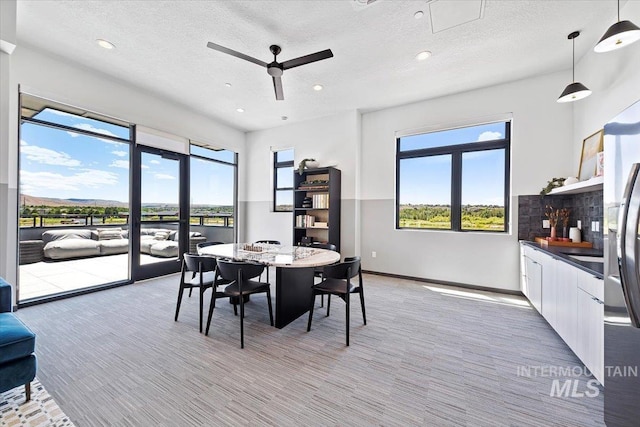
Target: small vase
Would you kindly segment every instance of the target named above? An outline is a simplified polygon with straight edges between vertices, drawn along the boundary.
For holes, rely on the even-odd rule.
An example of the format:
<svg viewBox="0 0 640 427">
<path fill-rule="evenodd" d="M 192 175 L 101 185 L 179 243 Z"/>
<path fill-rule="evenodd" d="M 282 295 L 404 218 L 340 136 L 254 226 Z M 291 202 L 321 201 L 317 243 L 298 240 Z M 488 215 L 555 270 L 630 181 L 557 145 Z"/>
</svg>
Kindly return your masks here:
<svg viewBox="0 0 640 427">
<path fill-rule="evenodd" d="M 556 229 L 556 227 L 555 226 L 551 226 L 550 231 L 550 240 L 554 241 L 557 240 Z"/>
</svg>

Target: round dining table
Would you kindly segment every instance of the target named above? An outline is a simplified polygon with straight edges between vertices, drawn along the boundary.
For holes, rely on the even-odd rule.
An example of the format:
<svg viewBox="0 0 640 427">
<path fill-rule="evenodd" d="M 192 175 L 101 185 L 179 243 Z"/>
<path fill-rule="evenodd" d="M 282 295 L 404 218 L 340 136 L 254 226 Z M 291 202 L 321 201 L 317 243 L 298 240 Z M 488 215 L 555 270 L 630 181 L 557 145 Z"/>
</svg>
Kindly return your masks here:
<svg viewBox="0 0 640 427">
<path fill-rule="evenodd" d="M 340 260 L 340 252 L 310 247 L 266 244 L 235 243 L 206 246 L 198 249 L 200 255 L 244 261 L 256 262 L 276 268 L 275 297 L 275 324 L 276 328 L 282 328 L 308 311 L 313 297 L 312 288 L 314 281 L 314 268 L 332 264 Z"/>
</svg>

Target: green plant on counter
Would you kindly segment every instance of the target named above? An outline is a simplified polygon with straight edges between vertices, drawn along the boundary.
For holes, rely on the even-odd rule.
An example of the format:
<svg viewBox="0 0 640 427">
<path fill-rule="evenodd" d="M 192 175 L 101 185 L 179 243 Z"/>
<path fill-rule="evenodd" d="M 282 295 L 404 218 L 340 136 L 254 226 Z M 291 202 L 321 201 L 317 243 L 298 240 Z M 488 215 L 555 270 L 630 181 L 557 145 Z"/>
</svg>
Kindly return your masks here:
<svg viewBox="0 0 640 427">
<path fill-rule="evenodd" d="M 542 196 L 546 195 L 550 192 L 555 188 L 558 188 L 563 186 L 566 178 L 552 178 L 552 180 L 547 182 L 547 186 L 542 189 L 540 193 Z"/>
<path fill-rule="evenodd" d="M 315 159 L 311 158 L 305 158 L 299 163 L 298 167 L 298 171 L 299 175 L 302 175 L 305 168 L 307 162 L 316 161 Z"/>
</svg>

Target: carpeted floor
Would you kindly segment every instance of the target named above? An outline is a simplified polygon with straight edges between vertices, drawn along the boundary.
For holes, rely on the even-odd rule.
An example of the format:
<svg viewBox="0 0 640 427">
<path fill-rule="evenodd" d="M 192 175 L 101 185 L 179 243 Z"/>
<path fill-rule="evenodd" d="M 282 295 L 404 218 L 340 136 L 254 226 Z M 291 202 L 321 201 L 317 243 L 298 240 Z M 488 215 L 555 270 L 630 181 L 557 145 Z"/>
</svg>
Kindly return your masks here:
<svg viewBox="0 0 640 427">
<path fill-rule="evenodd" d="M 30 402 L 25 402 L 25 398 L 24 387 L 18 387 L 0 394 L 0 427 L 73 427 L 74 425 L 58 406 L 58 405 L 36 378 L 31 384 L 32 396 Z"/>
<path fill-rule="evenodd" d="M 77 426 L 211 426 L 215 425 L 332 426 L 563 426 L 602 427 L 603 397 L 551 397 L 554 380 L 574 380 L 582 392 L 589 377 L 573 370 L 570 378 L 555 376 L 549 368 L 582 366 L 577 358 L 524 298 L 369 275 L 364 275 L 368 325 L 363 326 L 359 303 L 352 304 L 350 348 L 344 344 L 344 302 L 335 299 L 330 318 L 320 308 L 316 311 L 311 332 L 306 332 L 306 315 L 280 330 L 269 326 L 265 295 L 255 296 L 247 306 L 244 351 L 239 348 L 239 322 L 228 302 L 219 300 L 209 337 L 198 332 L 198 297 L 185 298 L 178 323 L 173 320 L 179 277 L 173 276 L 18 310 L 17 315 L 37 334 L 36 349 L 39 360 L 38 377 Z"/>
</svg>

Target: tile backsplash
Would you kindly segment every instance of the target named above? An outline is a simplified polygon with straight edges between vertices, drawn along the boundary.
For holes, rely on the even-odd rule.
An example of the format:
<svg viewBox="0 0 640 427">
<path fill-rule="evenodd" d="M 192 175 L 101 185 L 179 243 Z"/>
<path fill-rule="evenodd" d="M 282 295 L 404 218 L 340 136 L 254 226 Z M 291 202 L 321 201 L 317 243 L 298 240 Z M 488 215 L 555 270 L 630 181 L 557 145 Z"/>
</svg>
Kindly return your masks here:
<svg viewBox="0 0 640 427">
<path fill-rule="evenodd" d="M 543 220 L 547 219 L 545 215 L 545 207 L 550 204 L 554 209 L 563 208 L 571 208 L 569 227 L 575 227 L 578 219 L 582 221 L 582 240 L 592 242 L 596 249 L 603 249 L 603 191 L 600 190 L 577 194 L 544 196 L 536 195 L 518 196 L 518 238 L 522 240 L 533 240 L 537 237 L 548 237 L 551 229 L 543 229 Z M 593 231 L 591 227 L 594 220 L 599 222 L 599 231 Z M 563 229 L 561 224 L 557 226 L 557 237 L 562 237 Z"/>
</svg>

